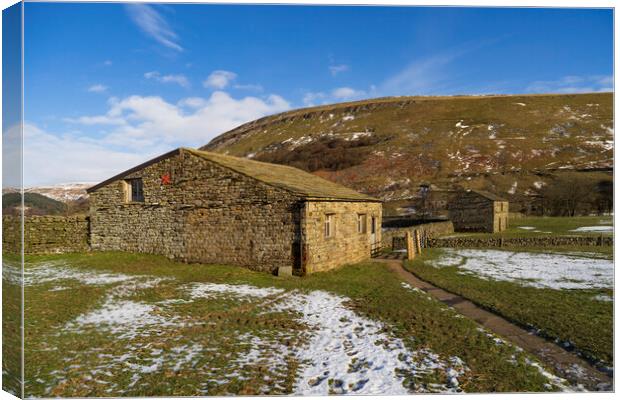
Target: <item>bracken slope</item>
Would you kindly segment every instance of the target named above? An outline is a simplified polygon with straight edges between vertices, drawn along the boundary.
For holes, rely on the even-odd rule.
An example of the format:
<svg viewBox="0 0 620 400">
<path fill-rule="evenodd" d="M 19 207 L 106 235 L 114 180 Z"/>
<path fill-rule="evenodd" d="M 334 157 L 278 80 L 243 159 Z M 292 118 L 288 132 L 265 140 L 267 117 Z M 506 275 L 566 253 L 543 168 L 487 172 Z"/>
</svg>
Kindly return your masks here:
<svg viewBox="0 0 620 400">
<path fill-rule="evenodd" d="M 507 197 L 532 194 L 550 175 L 568 171 L 610 171 L 613 167 L 613 93 L 593 93 L 588 94 L 430 97 L 391 97 L 300 109 L 271 116 L 247 123 L 217 137 L 200 149 L 295 166 L 365 193 L 387 200 L 397 200 L 415 196 L 421 183 L 430 183 L 447 188 L 459 185 L 486 189 Z"/>
</svg>

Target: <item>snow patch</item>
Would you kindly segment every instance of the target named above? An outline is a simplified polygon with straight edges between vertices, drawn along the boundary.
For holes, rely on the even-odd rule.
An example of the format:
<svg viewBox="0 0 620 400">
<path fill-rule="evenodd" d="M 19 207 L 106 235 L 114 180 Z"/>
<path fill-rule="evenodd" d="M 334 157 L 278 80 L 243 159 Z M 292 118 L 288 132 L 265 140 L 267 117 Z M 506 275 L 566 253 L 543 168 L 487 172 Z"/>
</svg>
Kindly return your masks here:
<svg viewBox="0 0 620 400">
<path fill-rule="evenodd" d="M 599 294 L 595 296 L 592 299 L 599 301 L 608 302 L 613 302 L 613 297 L 603 294 Z"/>
<path fill-rule="evenodd" d="M 445 362 L 428 349 L 420 349 L 412 352 L 407 349 L 401 339 L 391 337 L 384 333 L 381 323 L 359 316 L 344 305 L 349 299 L 322 291 L 314 291 L 307 294 L 296 292 L 289 292 L 273 307 L 277 310 L 286 310 L 298 313 L 300 321 L 312 327 L 313 334 L 308 344 L 297 350 L 296 355 L 304 364 L 295 386 L 295 394 L 311 395 L 338 394 L 407 394 L 411 391 L 428 391 L 429 388 L 414 386 L 406 389 L 403 385 L 406 376 L 414 377 L 433 373 L 437 370 L 444 370 L 447 382 L 438 385 L 431 391 L 458 392 L 458 379 L 467 369 L 463 362 L 455 356 Z"/>
<path fill-rule="evenodd" d="M 241 284 L 237 285 L 212 283 L 193 283 L 190 288 L 190 297 L 194 299 L 199 298 L 215 298 L 224 295 L 229 295 L 240 299 L 246 297 L 264 298 L 264 297 L 277 295 L 283 293 L 284 289 L 272 288 L 274 287 L 261 288 L 253 286 Z"/>
<path fill-rule="evenodd" d="M 450 249 L 444 252 L 443 256 L 429 264 L 439 268 L 454 266 L 459 266 L 459 273 L 476 275 L 483 279 L 515 282 L 525 286 L 541 288 L 564 289 L 586 289 L 613 288 L 613 260 L 587 258 L 569 255 L 503 251 L 496 250 Z"/>
<path fill-rule="evenodd" d="M 613 233 L 615 227 L 611 226 L 601 225 L 603 226 L 590 226 L 580 227 L 569 231 L 574 232 L 596 232 L 609 233 L 609 232 Z"/>
<path fill-rule="evenodd" d="M 23 281 L 25 286 L 29 286 L 58 281 L 71 280 L 76 280 L 83 284 L 90 285 L 102 285 L 118 283 L 130 280 L 136 278 L 123 274 L 80 270 L 73 268 L 62 262 L 49 262 L 33 267 L 25 267 Z"/>
</svg>

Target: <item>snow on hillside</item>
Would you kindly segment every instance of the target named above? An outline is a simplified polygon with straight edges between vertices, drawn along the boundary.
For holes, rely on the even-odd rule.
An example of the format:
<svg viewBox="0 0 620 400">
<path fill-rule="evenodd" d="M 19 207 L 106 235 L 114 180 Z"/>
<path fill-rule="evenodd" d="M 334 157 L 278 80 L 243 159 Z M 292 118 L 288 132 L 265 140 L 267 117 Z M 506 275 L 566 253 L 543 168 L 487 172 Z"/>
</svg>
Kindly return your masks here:
<svg viewBox="0 0 620 400">
<path fill-rule="evenodd" d="M 82 182 L 80 183 L 63 183 L 54 185 L 29 187 L 23 190 L 27 193 L 37 193 L 46 196 L 55 200 L 66 202 L 88 197 L 86 189 L 96 184 L 92 182 Z"/>
</svg>

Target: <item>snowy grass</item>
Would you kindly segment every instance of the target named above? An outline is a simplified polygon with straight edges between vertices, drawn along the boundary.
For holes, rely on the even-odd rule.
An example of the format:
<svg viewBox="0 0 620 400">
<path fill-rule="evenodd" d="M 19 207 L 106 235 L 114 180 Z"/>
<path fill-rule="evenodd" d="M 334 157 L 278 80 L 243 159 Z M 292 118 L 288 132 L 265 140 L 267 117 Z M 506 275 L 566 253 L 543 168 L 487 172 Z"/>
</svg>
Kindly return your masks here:
<svg viewBox="0 0 620 400">
<path fill-rule="evenodd" d="M 571 230 L 571 232 L 588 232 L 613 233 L 614 229 L 613 226 L 610 226 L 605 225 L 601 226 L 585 226 L 581 227 Z"/>
<path fill-rule="evenodd" d="M 476 329 L 476 323 L 459 317 L 446 306 L 405 285 L 381 264 L 361 264 L 303 278 L 280 278 L 235 267 L 178 264 L 161 257 L 114 253 L 34 257 L 26 267 L 29 277 L 26 300 L 27 395 L 36 397 L 151 396 L 257 394 L 400 394 L 422 392 L 496 391 L 537 391 L 561 389 L 526 361 L 526 357 L 509 345 L 501 346 Z"/>
<path fill-rule="evenodd" d="M 472 249 L 429 249 L 422 255 L 406 265 L 416 274 L 440 287 L 456 293 L 498 313 L 522 326 L 532 328 L 543 336 L 567 343 L 569 348 L 574 348 L 593 361 L 609 368 L 613 359 L 613 303 L 607 300 L 613 297 L 613 262 L 596 254 L 574 252 L 570 254 Z"/>
<path fill-rule="evenodd" d="M 613 261 L 604 259 L 581 257 L 573 255 L 548 254 L 480 249 L 446 249 L 441 257 L 429 263 L 433 266 L 438 268 L 447 267 L 458 267 L 458 274 L 472 274 L 484 279 L 514 282 L 522 285 L 540 288 L 565 289 L 613 289 L 614 266 Z"/>
</svg>

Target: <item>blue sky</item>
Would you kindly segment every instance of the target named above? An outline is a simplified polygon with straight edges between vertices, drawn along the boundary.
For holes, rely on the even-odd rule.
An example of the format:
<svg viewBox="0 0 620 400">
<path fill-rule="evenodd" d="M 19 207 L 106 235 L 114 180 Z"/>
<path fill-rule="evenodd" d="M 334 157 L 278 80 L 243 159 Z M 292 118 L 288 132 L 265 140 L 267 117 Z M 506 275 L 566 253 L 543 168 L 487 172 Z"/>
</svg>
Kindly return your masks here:
<svg viewBox="0 0 620 400">
<path fill-rule="evenodd" d="M 512 9 L 389 7 L 182 5 L 61 4 L 27 3 L 25 9 L 25 185 L 78 181 L 97 181 L 174 147 L 203 145 L 215 136 L 242 123 L 266 115 L 297 107 L 390 95 L 441 95 L 448 94 L 576 92 L 610 90 L 613 86 L 613 11 L 600 9 Z"/>
</svg>

